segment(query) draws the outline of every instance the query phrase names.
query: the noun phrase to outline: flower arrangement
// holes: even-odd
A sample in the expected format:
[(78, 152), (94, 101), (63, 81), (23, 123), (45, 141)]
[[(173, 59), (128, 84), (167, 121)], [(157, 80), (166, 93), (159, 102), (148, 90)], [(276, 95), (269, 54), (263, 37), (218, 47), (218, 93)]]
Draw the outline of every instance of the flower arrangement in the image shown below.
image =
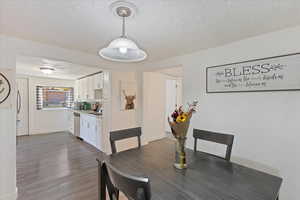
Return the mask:
[(187, 135), (191, 117), (196, 110), (196, 109), (198, 102), (196, 100), (191, 103), (192, 104), (188, 103), (188, 108), (184, 110), (183, 106), (181, 106), (177, 109), (176, 107), (175, 111), (171, 114), (172, 121), (169, 117), (168, 120), (173, 136), (177, 139), (176, 148), (175, 162), (174, 166), (179, 169), (183, 169), (187, 167), (186, 163), (185, 148), (186, 135)]

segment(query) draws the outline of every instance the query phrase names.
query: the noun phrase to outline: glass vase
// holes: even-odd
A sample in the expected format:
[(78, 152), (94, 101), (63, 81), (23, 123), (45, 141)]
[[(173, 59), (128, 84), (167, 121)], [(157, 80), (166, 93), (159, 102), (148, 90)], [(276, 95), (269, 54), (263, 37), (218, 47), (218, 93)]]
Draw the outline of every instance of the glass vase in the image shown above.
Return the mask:
[(178, 169), (185, 169), (187, 168), (186, 159), (185, 147), (186, 137), (184, 138), (176, 138), (175, 149), (175, 160), (174, 167)]

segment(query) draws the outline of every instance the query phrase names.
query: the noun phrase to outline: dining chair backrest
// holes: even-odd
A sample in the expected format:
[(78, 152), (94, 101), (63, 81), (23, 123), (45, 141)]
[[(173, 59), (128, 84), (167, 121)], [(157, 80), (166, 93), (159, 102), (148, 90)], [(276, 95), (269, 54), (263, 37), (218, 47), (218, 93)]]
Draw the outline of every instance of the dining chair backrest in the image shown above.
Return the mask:
[(119, 192), (121, 191), (128, 199), (133, 200), (151, 200), (151, 188), (149, 178), (145, 177), (138, 177), (126, 174), (120, 171), (110, 164), (105, 162), (103, 162), (102, 167), (102, 175), (106, 177), (104, 177), (106, 184), (110, 200), (118, 200), (119, 198)]
[(197, 149), (197, 139), (213, 142), (226, 145), (227, 147), (225, 158), (225, 160), (230, 161), (233, 143), (234, 139), (234, 135), (219, 133), (203, 130), (195, 129), (193, 130), (194, 144), (194, 150), (196, 153)]
[(134, 128), (119, 130), (110, 132), (110, 139), (112, 154), (118, 153), (117, 152), (116, 145), (116, 141), (125, 139), (135, 137), (137, 137), (138, 141), (138, 146), (140, 149), (141, 145), (141, 136), (142, 132), (141, 131), (141, 127), (136, 127), (138, 128)]

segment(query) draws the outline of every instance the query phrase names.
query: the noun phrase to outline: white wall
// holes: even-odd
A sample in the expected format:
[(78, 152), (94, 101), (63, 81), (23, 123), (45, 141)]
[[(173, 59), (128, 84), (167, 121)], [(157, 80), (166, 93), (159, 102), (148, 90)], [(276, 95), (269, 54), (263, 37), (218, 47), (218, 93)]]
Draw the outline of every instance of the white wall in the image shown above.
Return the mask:
[(166, 94), (165, 90), (166, 90), (165, 76), (159, 73), (151, 72), (144, 73), (143, 94), (143, 102), (144, 100), (143, 107), (143, 132), (148, 141), (156, 140), (165, 137), (165, 110)]
[[(16, 199), (17, 194), (16, 193), (16, 151), (15, 147), (16, 141), (16, 104), (15, 99), (16, 95), (15, 90), (15, 81), (11, 82), (12, 89), (11, 107), (7, 108), (0, 108), (0, 161), (1, 165), (0, 170), (0, 200), (11, 200)], [(8, 49), (8, 44), (4, 37), (0, 36), (0, 70), (4, 68), (8, 68), (13, 70), (14, 72), (13, 76), (15, 77), (15, 56)]]
[[(142, 126), (141, 122), (142, 102), (142, 97), (141, 90), (142, 84), (141, 73), (135, 72), (125, 72), (111, 71), (111, 94), (110, 98), (111, 104), (111, 116), (110, 131), (130, 128)], [(120, 81), (135, 82), (137, 83), (137, 91), (136, 108), (133, 110), (125, 110), (121, 109), (120, 102)], [(137, 145), (136, 139), (135, 138), (131, 139), (127, 139), (123, 141), (117, 142), (118, 151), (122, 151)], [(142, 143), (145, 144), (144, 133), (142, 139)]]
[[(175, 108), (175, 105), (177, 105), (177, 88), (176, 90), (177, 81), (175, 80), (166, 80), (165, 83), (165, 95), (166, 93), (165, 102), (165, 116), (164, 120), (162, 120), (165, 122), (165, 132), (167, 132), (171, 133), (171, 129), (167, 120), (165, 120), (166, 119), (172, 114)], [(181, 105), (181, 104), (182, 103), (178, 104)]]
[(44, 78), (30, 77), (29, 78), (29, 135), (36, 134), (50, 133), (52, 132), (67, 131), (69, 127), (69, 117), (70, 111), (62, 109), (44, 110), (36, 110), (36, 86), (45, 86), (68, 87), (74, 87), (76, 81), (68, 80)]
[[(137, 101), (136, 105), (136, 109), (132, 110), (125, 110), (121, 109), (120, 102), (120, 81), (137, 82), (136, 73), (134, 72), (121, 72), (113, 71), (112, 74), (112, 78), (111, 82), (112, 86), (111, 92), (112, 92), (111, 100), (112, 106), (113, 121), (117, 122), (119, 123), (113, 123), (111, 127), (111, 130), (116, 130), (138, 126), (137, 122), (138, 120), (136, 114), (137, 111), (138, 113), (139, 106)], [(137, 100), (139, 97), (139, 95), (137, 95)]]
[[(151, 64), (154, 66), (165, 67), (181, 63), (184, 67), (184, 79), (183, 84), (184, 102), (191, 101), (196, 98), (200, 101), (199, 111), (194, 116), (191, 123), (187, 144), (191, 148), (193, 143), (192, 134), (192, 128), (196, 128), (235, 134), (235, 141), (233, 151), (233, 161), (271, 173), (283, 177), (284, 182), (280, 194), (280, 199), (285, 200), (299, 200), (298, 190), (300, 187), (300, 175), (299, 170), (300, 164), (299, 147), (300, 133), (299, 135), (300, 105), (300, 92), (271, 92), (249, 93), (207, 94), (205, 90), (206, 85), (205, 68), (209, 66), (279, 55), (290, 53), (300, 52), (300, 27), (296, 27), (251, 38), (217, 48), (211, 49), (180, 57), (177, 57), (160, 62)], [(220, 146), (204, 144), (206, 145), (198, 145), (204, 150), (223, 154), (223, 150)]]

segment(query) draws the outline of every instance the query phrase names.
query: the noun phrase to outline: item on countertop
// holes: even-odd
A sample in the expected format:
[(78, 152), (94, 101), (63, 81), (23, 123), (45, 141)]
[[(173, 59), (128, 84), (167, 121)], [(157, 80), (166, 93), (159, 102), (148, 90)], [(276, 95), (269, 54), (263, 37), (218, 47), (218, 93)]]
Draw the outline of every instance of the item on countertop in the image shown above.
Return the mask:
[(91, 110), (91, 104), (87, 102), (83, 102), (83, 109), (81, 110)]
[(102, 113), (102, 105), (103, 104), (99, 103), (98, 102), (97, 107), (95, 111), (99, 113)]

